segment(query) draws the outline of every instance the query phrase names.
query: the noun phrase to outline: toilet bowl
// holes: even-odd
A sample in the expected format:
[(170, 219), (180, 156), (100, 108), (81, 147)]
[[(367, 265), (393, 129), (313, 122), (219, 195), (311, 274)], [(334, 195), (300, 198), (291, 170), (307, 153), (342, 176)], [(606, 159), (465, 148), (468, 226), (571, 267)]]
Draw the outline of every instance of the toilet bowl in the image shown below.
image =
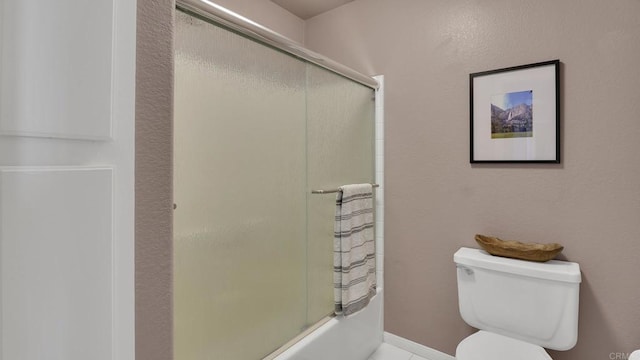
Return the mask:
[(578, 263), (551, 260), (544, 263), (539, 263), (493, 256), (480, 249), (461, 248), (454, 255), (457, 271), (459, 309), (464, 322), (480, 330), (460, 342), (456, 350), (456, 360), (553, 360), (544, 349), (567, 350), (575, 345), (577, 338), (579, 285), (582, 280)]

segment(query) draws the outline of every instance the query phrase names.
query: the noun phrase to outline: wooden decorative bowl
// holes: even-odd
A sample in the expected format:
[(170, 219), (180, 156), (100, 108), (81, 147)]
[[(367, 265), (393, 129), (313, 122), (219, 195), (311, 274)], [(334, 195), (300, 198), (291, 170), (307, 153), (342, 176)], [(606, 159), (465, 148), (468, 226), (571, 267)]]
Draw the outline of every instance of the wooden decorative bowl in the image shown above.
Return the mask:
[(543, 262), (553, 259), (563, 250), (563, 246), (556, 243), (543, 244), (533, 243), (523, 243), (511, 240), (502, 240), (496, 237), (491, 237), (478, 234), (474, 238), (480, 246), (489, 253), (493, 255), (532, 261)]

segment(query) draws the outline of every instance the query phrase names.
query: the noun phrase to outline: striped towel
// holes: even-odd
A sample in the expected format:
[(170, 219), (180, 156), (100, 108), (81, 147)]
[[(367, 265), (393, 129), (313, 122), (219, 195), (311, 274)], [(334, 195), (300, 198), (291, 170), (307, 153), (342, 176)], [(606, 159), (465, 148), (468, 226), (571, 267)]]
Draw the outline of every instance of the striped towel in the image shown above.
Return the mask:
[(371, 184), (342, 185), (336, 199), (336, 208), (334, 240), (334, 301), (336, 314), (352, 314), (365, 307), (375, 294), (376, 286), (375, 251), (372, 188)]

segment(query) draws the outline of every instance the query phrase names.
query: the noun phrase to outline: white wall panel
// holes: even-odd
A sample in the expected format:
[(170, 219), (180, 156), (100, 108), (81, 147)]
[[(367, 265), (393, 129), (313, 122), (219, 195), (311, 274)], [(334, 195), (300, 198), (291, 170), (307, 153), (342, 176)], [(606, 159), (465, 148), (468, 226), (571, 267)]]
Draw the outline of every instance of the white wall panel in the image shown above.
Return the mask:
[(0, 4), (1, 49), (0, 74), (1, 87), (0, 98), (0, 134), (65, 138), (105, 139), (111, 137), (112, 99), (112, 84), (114, 16), (114, 1), (59, 0), (53, 1), (31, 0), (2, 0)]
[(113, 250), (112, 225), (113, 171), (109, 168), (77, 168), (0, 168), (0, 234), (1, 326), (1, 360), (34, 360), (38, 359), (59, 360), (111, 360), (113, 344), (112, 328), (113, 318)]

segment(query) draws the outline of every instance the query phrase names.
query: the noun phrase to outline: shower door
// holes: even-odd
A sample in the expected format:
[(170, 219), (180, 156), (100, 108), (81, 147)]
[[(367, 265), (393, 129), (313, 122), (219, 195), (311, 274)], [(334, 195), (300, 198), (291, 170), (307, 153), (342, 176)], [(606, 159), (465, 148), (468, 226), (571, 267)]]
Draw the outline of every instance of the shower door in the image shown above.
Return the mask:
[(335, 209), (335, 194), (310, 194), (310, 189), (335, 189), (344, 184), (357, 183), (374, 183), (374, 111), (375, 107), (373, 90), (316, 66), (308, 64), (307, 73), (307, 135), (308, 229), (307, 280), (308, 292), (307, 311), (312, 324), (334, 309), (333, 300), (333, 237)]
[(371, 182), (373, 178), (373, 90), (201, 19), (177, 11), (176, 28), (174, 129), (174, 347), (176, 360), (223, 359), (228, 360), (253, 360), (263, 358), (333, 311), (332, 253), (334, 197), (329, 195), (310, 195), (311, 188), (336, 187), (344, 183)]

